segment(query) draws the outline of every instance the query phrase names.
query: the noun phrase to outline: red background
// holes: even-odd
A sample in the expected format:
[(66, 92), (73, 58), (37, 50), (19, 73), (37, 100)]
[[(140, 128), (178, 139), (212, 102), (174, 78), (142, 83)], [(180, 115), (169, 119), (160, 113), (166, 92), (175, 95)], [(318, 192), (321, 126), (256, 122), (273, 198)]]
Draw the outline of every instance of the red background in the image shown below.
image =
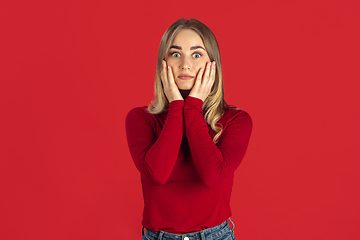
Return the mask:
[(232, 199), (233, 219), (236, 225), (235, 232), (237, 238), (253, 240), (262, 239), (360, 239), (359, 146), (359, 83), (360, 2), (355, 0), (303, 0), (299, 1), (267, 0), (226, 2), (222, 1), (127, 1), (3, 1), (0, 5), (1, 42), (0, 49), (0, 97), (1, 221), (0, 239), (141, 239), (142, 196), (139, 175), (128, 152), (124, 128), (124, 118), (131, 108), (149, 104), (153, 97), (153, 86), (158, 46), (163, 33), (172, 22), (182, 17), (199, 19), (209, 26), (218, 38), (222, 55), (226, 101), (250, 112), (255, 126), (247, 154), (236, 173)]

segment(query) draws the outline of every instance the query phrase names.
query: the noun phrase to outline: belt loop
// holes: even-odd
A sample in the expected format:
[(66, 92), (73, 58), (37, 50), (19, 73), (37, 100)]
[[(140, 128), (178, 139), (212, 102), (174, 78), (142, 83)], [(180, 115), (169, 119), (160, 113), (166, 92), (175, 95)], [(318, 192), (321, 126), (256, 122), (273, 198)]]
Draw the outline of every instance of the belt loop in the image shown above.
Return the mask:
[(144, 225), (142, 228), (142, 236), (144, 236)]
[(234, 231), (235, 225), (233, 221), (232, 221), (230, 217), (229, 218), (229, 219), (232, 224), (232, 231)]
[(162, 237), (164, 233), (163, 231), (160, 231), (158, 238), (158, 240), (162, 240)]
[(202, 231), (200, 232), (201, 240), (206, 240), (205, 237), (204, 231)]

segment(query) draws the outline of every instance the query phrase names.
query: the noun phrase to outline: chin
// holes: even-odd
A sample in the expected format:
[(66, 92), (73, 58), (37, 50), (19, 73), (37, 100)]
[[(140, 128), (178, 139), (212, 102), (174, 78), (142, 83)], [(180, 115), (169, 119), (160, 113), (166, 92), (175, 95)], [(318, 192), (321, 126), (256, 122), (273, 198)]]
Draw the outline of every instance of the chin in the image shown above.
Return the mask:
[(182, 84), (177, 84), (178, 88), (181, 90), (191, 90), (194, 84), (195, 83), (184, 83)]
[(189, 87), (185, 88), (185, 87), (180, 88), (179, 86), (179, 90), (191, 90), (192, 88), (193, 87)]

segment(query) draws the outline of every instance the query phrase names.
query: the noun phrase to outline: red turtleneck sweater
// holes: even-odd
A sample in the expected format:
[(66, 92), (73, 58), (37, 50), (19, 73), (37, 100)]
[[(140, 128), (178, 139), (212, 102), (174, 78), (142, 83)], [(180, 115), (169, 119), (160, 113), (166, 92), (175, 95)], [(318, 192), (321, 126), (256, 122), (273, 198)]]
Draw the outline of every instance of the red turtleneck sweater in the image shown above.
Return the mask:
[(185, 101), (177, 100), (170, 103), (168, 111), (156, 115), (148, 113), (145, 106), (132, 109), (126, 117), (126, 130), (129, 149), (134, 162), (141, 175), (144, 201), (143, 219), (142, 223), (145, 228), (155, 231), (163, 231), (180, 234), (194, 232), (219, 225), (231, 216), (230, 198), (233, 182), (234, 173), (245, 155), (252, 129), (252, 122), (250, 117), (245, 111), (227, 108), (218, 123), (224, 128), (217, 144), (213, 144), (214, 133), (207, 124), (203, 117), (202, 106), (202, 100), (188, 96)]

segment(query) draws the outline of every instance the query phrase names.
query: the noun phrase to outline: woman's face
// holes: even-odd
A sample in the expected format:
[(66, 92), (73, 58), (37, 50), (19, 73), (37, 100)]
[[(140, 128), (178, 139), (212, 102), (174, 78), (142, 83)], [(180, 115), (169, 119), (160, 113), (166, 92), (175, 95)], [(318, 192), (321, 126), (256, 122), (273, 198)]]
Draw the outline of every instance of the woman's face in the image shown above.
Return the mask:
[(178, 88), (182, 90), (190, 90), (193, 86), (197, 75), (200, 69), (206, 67), (206, 63), (210, 62), (210, 59), (208, 55), (202, 40), (198, 34), (194, 31), (189, 29), (183, 29), (178, 32), (174, 39), (168, 52), (165, 57), (165, 61), (167, 62), (167, 65), (171, 67), (173, 72), (175, 82)]

